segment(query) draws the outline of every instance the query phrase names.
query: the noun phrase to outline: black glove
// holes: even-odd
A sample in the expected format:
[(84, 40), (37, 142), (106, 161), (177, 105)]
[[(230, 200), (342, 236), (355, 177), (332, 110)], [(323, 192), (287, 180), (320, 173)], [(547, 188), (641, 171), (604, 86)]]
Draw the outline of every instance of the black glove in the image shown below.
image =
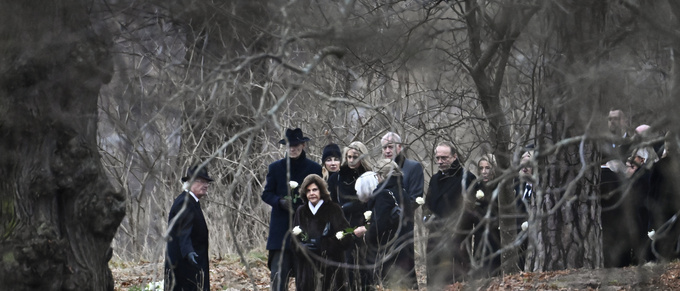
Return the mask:
[(315, 252), (319, 250), (318, 241), (317, 239), (310, 239), (310, 240), (303, 242), (302, 241), (302, 245), (310, 251)]
[(198, 258), (198, 254), (195, 252), (189, 252), (191, 253), (187, 254), (187, 260), (195, 265), (198, 265), (197, 258)]
[(280, 199), (279, 200), (279, 206), (280, 208), (285, 210), (290, 211), (292, 210), (292, 203), (288, 199), (282, 198)]

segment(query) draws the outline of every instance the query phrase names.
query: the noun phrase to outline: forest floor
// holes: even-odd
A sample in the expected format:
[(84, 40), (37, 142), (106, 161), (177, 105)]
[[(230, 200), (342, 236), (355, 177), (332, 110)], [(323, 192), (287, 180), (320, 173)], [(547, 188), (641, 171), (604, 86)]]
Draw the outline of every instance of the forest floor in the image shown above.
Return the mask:
[[(507, 276), (450, 285), (447, 290), (624, 290), (680, 290), (680, 262), (661, 264), (648, 264), (644, 266), (613, 269), (581, 269), (534, 273), (521, 273)], [(211, 279), (211, 290), (255, 290), (254, 285), (259, 290), (269, 290), (269, 272), (266, 266), (266, 258), (255, 258), (250, 262), (250, 275), (238, 259), (212, 260), (210, 273)], [(149, 283), (162, 281), (162, 263), (155, 263), (143, 262), (139, 263), (110, 263), (115, 283), (115, 290), (145, 290)], [(426, 290), (424, 272), (421, 266), (418, 271), (421, 290)], [(294, 290), (292, 281), (290, 290)]]

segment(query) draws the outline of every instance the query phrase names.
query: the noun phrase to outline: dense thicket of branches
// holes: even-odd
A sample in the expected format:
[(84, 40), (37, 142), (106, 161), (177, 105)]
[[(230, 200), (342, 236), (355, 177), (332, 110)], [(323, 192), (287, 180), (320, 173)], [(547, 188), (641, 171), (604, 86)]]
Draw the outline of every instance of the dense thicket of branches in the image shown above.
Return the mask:
[[(358, 139), (369, 145), (375, 156), (379, 155), (379, 137), (389, 130), (399, 132), (406, 141), (407, 155), (424, 163), (428, 176), (435, 170), (430, 153), (438, 140), (450, 140), (458, 147), (460, 158), (472, 168), (479, 153), (496, 153), (506, 186), (505, 199), (515, 199), (511, 187), (519, 167), (518, 156), (526, 144), (535, 143), (545, 151), (533, 161), (548, 199), (539, 203), (532, 219), (530, 262), (532, 270), (601, 266), (596, 170), (601, 165), (592, 142), (606, 135), (605, 117), (610, 105), (622, 105), (636, 123), (655, 123), (650, 114), (669, 100), (665, 75), (672, 75), (662, 61), (669, 58), (663, 38), (649, 33), (656, 30), (630, 11), (635, 7), (613, 2), (560, 4), (537, 1), (469, 1), (431, 2), (397, 1), (393, 2), (351, 1), (331, 4), (312, 1), (266, 3), (237, 1), (229, 4), (202, 3), (189, 10), (180, 4), (149, 4), (129, 14), (114, 14), (128, 29), (120, 32), (119, 73), (134, 64), (145, 69), (131, 70), (108, 88), (102, 113), (111, 114), (111, 104), (124, 104), (141, 112), (121, 117), (117, 110), (111, 117), (110, 137), (119, 142), (124, 134), (128, 151), (110, 150), (108, 141), (102, 140), (119, 186), (129, 192), (128, 215), (116, 239), (116, 254), (124, 258), (160, 259), (166, 207), (179, 190), (178, 178), (189, 163), (208, 159), (218, 181), (209, 197), (207, 209), (214, 255), (222, 256), (238, 250), (262, 250), (268, 208), (258, 201), (266, 165), (284, 154), (276, 143), (286, 127), (301, 127), (314, 139), (307, 151), (317, 160), (322, 146), (331, 141), (343, 145)], [(578, 142), (556, 148), (564, 139), (587, 137), (585, 156)], [(573, 241), (549, 245), (564, 232), (574, 233)], [(544, 225), (584, 225), (585, 229), (557, 228), (541, 231)], [(642, 93), (659, 103), (636, 101)], [(584, 204), (563, 203), (574, 198)], [(126, 95), (116, 95), (124, 87)]]
[[(471, 170), (481, 153), (496, 153), (502, 190), (498, 194), (503, 205), (512, 205), (521, 151), (527, 143), (536, 144), (539, 153), (532, 161), (541, 196), (531, 212), (529, 230), (519, 237), (530, 242), (527, 271), (602, 266), (598, 192), (600, 157), (594, 144), (608, 138), (605, 115), (614, 104), (630, 114), (632, 124), (649, 123), (661, 131), (677, 131), (678, 80), (676, 51), (680, 37), (673, 31), (680, 10), (674, 2), (638, 1), (448, 1), (185, 1), (113, 1), (63, 7), (64, 34), (40, 24), (18, 25), (42, 17), (60, 22), (62, 18), (35, 13), (20, 21), (8, 15), (2, 34), (4, 42), (1, 125), (9, 155), (3, 155), (2, 212), (3, 242), (17, 238), (15, 229), (39, 228), (39, 222), (26, 223), (25, 197), (7, 193), (25, 193), (27, 185), (58, 185), (54, 178), (35, 180), (44, 163), (62, 152), (45, 149), (76, 137), (83, 140), (83, 150), (95, 143), (95, 113), (99, 111), (98, 142), (104, 168), (115, 192), (95, 177), (99, 197), (120, 203), (119, 192), (124, 194), (126, 214), (112, 243), (116, 259), (163, 260), (168, 207), (180, 190), (179, 179), (190, 164), (207, 161), (216, 182), (203, 205), (211, 232), (211, 253), (216, 256), (240, 254), (263, 251), (269, 208), (259, 199), (267, 165), (285, 154), (277, 143), (286, 127), (301, 127), (313, 140), (307, 154), (318, 162), (321, 148), (330, 141), (344, 145), (356, 140), (366, 143), (375, 157), (380, 155), (379, 138), (387, 131), (397, 131), (405, 141), (407, 157), (423, 162), (427, 179), (436, 169), (431, 157), (435, 144), (443, 139), (455, 143), (460, 158)], [(514, 219), (512, 206), (504, 211), (504, 271), (516, 272)], [(80, 158), (64, 162), (74, 168), (90, 165), (93, 172), (99, 173), (99, 158), (91, 149)], [(41, 122), (59, 107), (69, 130), (54, 130), (60, 123)], [(30, 112), (37, 119), (20, 131), (12, 116)], [(106, 230), (117, 224), (121, 210), (105, 213)], [(53, 103), (20, 101), (46, 98), (48, 92), (57, 92)], [(55, 74), (73, 67), (84, 79)], [(83, 12), (98, 20), (93, 27), (77, 14)], [(424, 230), (417, 226), (417, 244), (422, 249)], [(97, 111), (88, 96), (100, 92)], [(27, 4), (11, 4), (20, 11), (36, 8)], [(112, 53), (88, 55), (79, 63), (82, 51)], [(77, 222), (49, 216), (69, 226)], [(43, 153), (14, 153), (19, 148)], [(69, 90), (53, 90), (49, 81)], [(57, 241), (72, 243), (81, 235)], [(55, 50), (48, 58), (40, 50)], [(68, 209), (77, 199), (63, 202)], [(105, 250), (96, 257), (105, 262)]]

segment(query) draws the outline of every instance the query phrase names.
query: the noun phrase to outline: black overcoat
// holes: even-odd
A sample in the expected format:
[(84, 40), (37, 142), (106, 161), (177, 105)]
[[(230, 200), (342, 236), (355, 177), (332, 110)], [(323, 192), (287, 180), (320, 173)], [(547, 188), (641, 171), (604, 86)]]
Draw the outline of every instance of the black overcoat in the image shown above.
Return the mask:
[[(173, 290), (177, 291), (182, 290), (201, 290), (197, 287), (202, 285), (202, 290), (210, 290), (209, 277), (209, 259), (208, 255), (209, 245), (209, 234), (206, 222), (199, 203), (186, 190), (175, 199), (169, 213), (169, 225), (177, 215), (178, 217), (169, 233), (170, 237), (167, 243), (167, 252), (165, 264), (165, 282), (166, 290)], [(191, 252), (196, 252), (198, 255), (198, 266), (188, 261), (187, 255)], [(185, 204), (187, 209), (182, 210)]]
[[(266, 246), (266, 250), (282, 250), (289, 240), (286, 234), (290, 230), (289, 220), (292, 216), (294, 210), (290, 212), (284, 208), (280, 207), (279, 200), (289, 195), (290, 187), (287, 178), (287, 159), (284, 158), (269, 165), (265, 186), (261, 197), (263, 201), (272, 207), (269, 226), (269, 233)], [(304, 150), (297, 159), (290, 159), (290, 181), (295, 181), (300, 185), (306, 177), (311, 174), (321, 175), (321, 165), (307, 158)], [(302, 199), (297, 198), (292, 209), (296, 209), (302, 205)], [(293, 190), (293, 196), (299, 195), (297, 188)]]
[(330, 195), (334, 202), (338, 203), (341, 207), (346, 218), (352, 227), (355, 227), (363, 225), (364, 221), (363, 213), (368, 209), (365, 203), (362, 203), (358, 198), (355, 188), (355, 184), (358, 177), (366, 171), (361, 165), (356, 169), (351, 169), (348, 165), (343, 165), (338, 172), (332, 174), (329, 178), (328, 182)]

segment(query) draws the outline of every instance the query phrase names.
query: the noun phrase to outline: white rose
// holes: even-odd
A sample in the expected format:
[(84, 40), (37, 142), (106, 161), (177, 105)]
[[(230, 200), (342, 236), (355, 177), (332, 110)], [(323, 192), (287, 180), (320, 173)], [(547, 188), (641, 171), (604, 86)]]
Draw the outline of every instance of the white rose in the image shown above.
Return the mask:
[(299, 184), (295, 181), (290, 181), (289, 184), (290, 188), (293, 189), (297, 188)]
[(344, 233), (341, 231), (340, 231), (336, 233), (336, 237), (339, 241), (340, 240), (344, 237)]
[(415, 198), (417, 199), (415, 200), (417, 204), (422, 205), (425, 203), (425, 199), (421, 197), (417, 197), (419, 198)]
[(529, 226), (527, 221), (526, 221), (521, 224), (521, 228), (524, 232), (525, 231), (528, 229), (528, 225)]
[(648, 237), (652, 240), (654, 240), (655, 230), (652, 230), (648, 232)]
[(302, 233), (302, 231), (300, 227), (299, 226), (295, 226), (292, 231), (293, 234), (297, 236), (298, 235)]
[(480, 200), (484, 198), (485, 195), (484, 195), (483, 191), (479, 190), (476, 193), (475, 197)]
[(368, 220), (366, 221), (370, 220), (370, 219), (372, 215), (372, 211), (368, 210), (370, 211), (365, 211), (364, 214), (365, 220)]

